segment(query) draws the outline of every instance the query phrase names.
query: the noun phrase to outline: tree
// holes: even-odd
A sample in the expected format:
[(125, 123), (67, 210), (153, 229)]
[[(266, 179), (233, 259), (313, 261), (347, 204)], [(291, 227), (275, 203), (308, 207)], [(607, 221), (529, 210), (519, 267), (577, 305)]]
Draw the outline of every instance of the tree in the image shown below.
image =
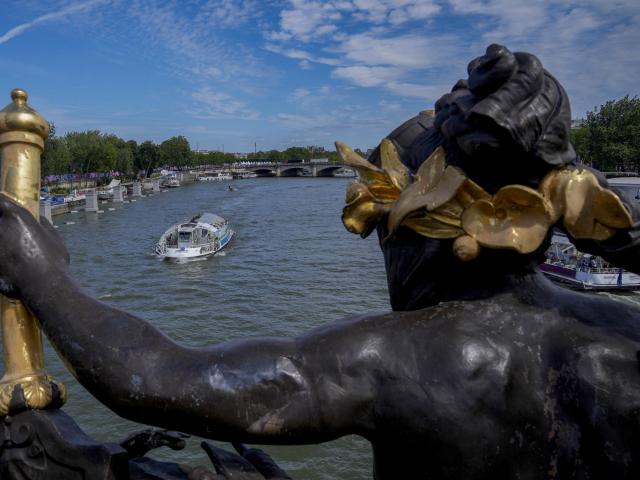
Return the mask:
[(283, 152), (283, 160), (287, 161), (292, 160), (309, 160), (311, 157), (311, 152), (309, 149), (302, 147), (291, 147)]
[(159, 147), (151, 141), (146, 141), (138, 146), (138, 154), (136, 158), (136, 166), (139, 170), (143, 170), (145, 176), (149, 176), (152, 170), (159, 165), (160, 156), (159, 153)]
[(192, 155), (191, 149), (188, 140), (183, 136), (175, 136), (161, 143), (159, 149), (160, 161), (162, 165), (171, 166), (184, 166), (191, 165)]
[(61, 138), (48, 138), (45, 142), (45, 147), (41, 157), (42, 163), (42, 175), (45, 176), (71, 172), (71, 157), (66, 144)]
[(576, 150), (583, 160), (601, 170), (608, 171), (629, 171), (638, 172), (640, 165), (640, 99), (636, 97), (631, 98), (627, 95), (623, 99), (609, 101), (587, 114), (582, 127), (572, 131), (571, 138)]
[(44, 150), (41, 156), (41, 160), (42, 176), (45, 176), (68, 172), (70, 168), (70, 155), (66, 144), (60, 139), (55, 137), (56, 128), (54, 122), (49, 122), (50, 133), (44, 143)]
[(95, 129), (94, 131), (78, 132), (73, 132), (67, 133), (63, 138), (71, 155), (71, 171), (85, 174), (89, 172), (96, 171), (106, 172), (114, 169), (117, 151), (112, 142)]

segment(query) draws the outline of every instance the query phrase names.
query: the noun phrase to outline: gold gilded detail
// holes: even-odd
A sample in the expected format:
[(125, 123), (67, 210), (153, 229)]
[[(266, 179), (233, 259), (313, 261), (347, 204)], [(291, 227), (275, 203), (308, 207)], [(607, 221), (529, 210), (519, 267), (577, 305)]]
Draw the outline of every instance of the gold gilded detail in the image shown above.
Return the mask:
[(536, 190), (520, 185), (509, 185), (500, 189), (492, 199), (481, 199), (473, 203), (462, 214), (462, 226), (465, 232), (483, 246), (491, 248), (503, 248), (516, 250), (520, 253), (529, 253), (538, 248), (544, 239), (549, 228), (552, 224), (547, 201)]
[[(8, 381), (4, 381), (0, 387), (0, 415), (6, 415), (9, 411), (10, 404), (17, 386), (22, 390), (22, 394), (27, 407), (31, 409), (43, 409), (51, 405), (54, 400), (62, 404), (66, 401), (67, 396), (65, 387), (45, 373), (39, 373), (32, 375), (27, 375)], [(58, 397), (54, 399), (54, 388)]]
[[(49, 377), (44, 370), (41, 335), (36, 320), (21, 302), (0, 296), (0, 315), (2, 330), (5, 374), (0, 381), (0, 415), (7, 415), (14, 390), (20, 385), (27, 407), (40, 409), (47, 407), (54, 398), (54, 390), (58, 393), (56, 401), (64, 399), (65, 393), (64, 387)], [(14, 89), (11, 93), (12, 102), (0, 112), (0, 191), (22, 205), (38, 219), (39, 214), (40, 164), (40, 157), (49, 129), (48, 123), (37, 112), (27, 105), (27, 93), (20, 89)]]
[(386, 138), (380, 145), (381, 168), (370, 163), (341, 142), (336, 142), (337, 148), (345, 163), (357, 170), (360, 179), (347, 188), (347, 204), (343, 211), (343, 222), (348, 230), (366, 237), (386, 216), (389, 239), (400, 226), (405, 226), (426, 237), (442, 239), (455, 239), (453, 249), (456, 256), (465, 261), (471, 260), (479, 254), (481, 248), (511, 249), (524, 254), (533, 252), (542, 244), (550, 228), (561, 219), (569, 234), (578, 239), (605, 240), (612, 237), (617, 230), (632, 227), (631, 216), (615, 193), (601, 186), (592, 172), (575, 168), (564, 168), (551, 171), (542, 181), (538, 191), (522, 185), (507, 185), (492, 196), (471, 180), (458, 168), (446, 165), (446, 151), (440, 146), (426, 159), (414, 175), (403, 165), (392, 142)]

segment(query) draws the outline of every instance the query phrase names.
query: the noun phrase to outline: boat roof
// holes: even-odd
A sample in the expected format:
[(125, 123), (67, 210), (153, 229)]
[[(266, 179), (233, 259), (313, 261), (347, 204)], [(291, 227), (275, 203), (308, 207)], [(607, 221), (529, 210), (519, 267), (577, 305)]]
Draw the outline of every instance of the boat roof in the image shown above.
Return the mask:
[(225, 219), (215, 214), (211, 213), (204, 213), (196, 217), (192, 220), (202, 223), (213, 224), (213, 225), (218, 224), (225, 224)]
[(185, 223), (188, 224), (203, 223), (207, 223), (211, 225), (222, 225), (226, 220), (219, 215), (217, 215), (214, 213), (201, 213), (203, 214), (197, 215), (187, 222)]

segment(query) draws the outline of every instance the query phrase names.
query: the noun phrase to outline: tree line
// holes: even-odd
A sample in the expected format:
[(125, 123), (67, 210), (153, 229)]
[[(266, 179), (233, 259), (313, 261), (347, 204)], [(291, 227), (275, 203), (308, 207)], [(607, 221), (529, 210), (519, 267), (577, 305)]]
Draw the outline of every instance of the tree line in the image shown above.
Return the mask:
[(106, 134), (96, 130), (80, 132), (70, 132), (62, 136), (56, 136), (55, 125), (50, 124), (50, 135), (45, 141), (45, 146), (42, 156), (42, 175), (85, 174), (92, 172), (118, 172), (122, 175), (129, 177), (137, 176), (142, 171), (146, 176), (154, 169), (162, 165), (180, 166), (191, 165), (194, 159), (188, 140), (182, 136), (173, 137), (158, 144), (151, 141), (145, 141), (139, 144), (133, 140), (126, 141), (113, 134)]
[(576, 127), (571, 130), (571, 140), (583, 163), (590, 165), (602, 171), (621, 171), (638, 173), (640, 169), (640, 99), (636, 97), (630, 98), (628, 95), (618, 100), (612, 100), (587, 113), (586, 118), (578, 121)]
[[(235, 154), (217, 151), (201, 152), (193, 152), (188, 141), (184, 136), (174, 136), (158, 144), (148, 140), (138, 144), (135, 140), (124, 140), (115, 135), (102, 133), (98, 130), (90, 130), (82, 132), (69, 132), (62, 136), (56, 136), (55, 124), (50, 123), (50, 135), (45, 141), (45, 147), (42, 156), (42, 176), (77, 174), (85, 175), (91, 172), (118, 172), (126, 177), (147, 176), (155, 169), (161, 167), (193, 167), (203, 165), (228, 164), (239, 161)], [(318, 157), (327, 158), (331, 161), (341, 161), (336, 151), (313, 152), (307, 147), (292, 147), (282, 151), (274, 150), (253, 152), (247, 155), (247, 160), (258, 160), (279, 162), (307, 160)]]

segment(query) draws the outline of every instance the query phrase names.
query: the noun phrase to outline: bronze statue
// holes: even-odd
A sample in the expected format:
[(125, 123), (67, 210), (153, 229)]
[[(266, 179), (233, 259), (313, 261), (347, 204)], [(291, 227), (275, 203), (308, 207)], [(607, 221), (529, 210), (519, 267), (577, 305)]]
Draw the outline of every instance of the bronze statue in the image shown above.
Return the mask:
[(564, 229), (582, 250), (601, 255), (618, 266), (640, 273), (640, 211), (620, 192), (612, 192), (599, 174), (577, 164), (569, 139), (570, 110), (566, 93), (534, 56), (493, 45), (468, 65), (469, 76), (436, 103), (435, 112), (423, 112), (391, 133), (367, 162), (339, 143), (344, 159), (360, 171), (360, 181), (349, 188), (343, 220), (348, 229), (364, 236), (376, 230), (383, 249), (393, 312), (339, 320), (294, 339), (264, 338), (241, 339), (205, 348), (187, 348), (177, 345), (148, 323), (87, 296), (69, 275), (66, 250), (53, 230), (42, 227), (13, 201), (0, 196), (0, 278), (3, 292), (24, 302), (81, 384), (116, 413), (135, 421), (221, 440), (267, 444), (301, 444), (327, 441), (348, 434), (362, 435), (372, 443), (376, 479), (529, 478), (638, 478), (640, 474), (640, 372), (640, 309), (600, 296), (573, 292), (550, 284), (537, 269), (555, 227)]

